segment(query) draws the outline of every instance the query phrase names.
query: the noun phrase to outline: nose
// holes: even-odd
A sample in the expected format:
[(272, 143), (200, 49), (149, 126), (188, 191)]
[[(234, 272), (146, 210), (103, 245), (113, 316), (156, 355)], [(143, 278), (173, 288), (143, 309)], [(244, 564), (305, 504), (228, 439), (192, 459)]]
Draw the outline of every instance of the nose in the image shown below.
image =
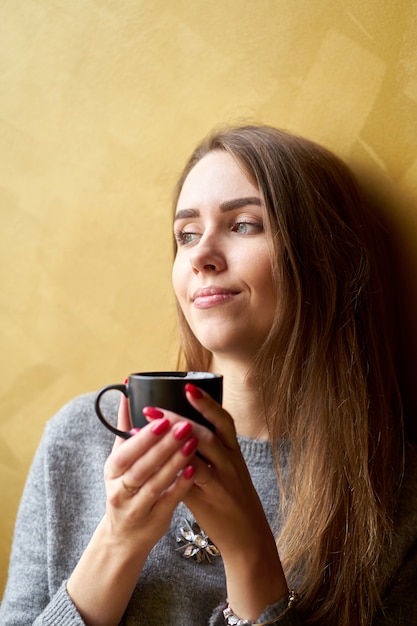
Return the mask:
[(194, 273), (198, 274), (202, 272), (219, 272), (224, 270), (226, 266), (226, 261), (220, 240), (214, 233), (210, 235), (206, 232), (201, 238), (198, 243), (194, 246), (190, 255), (190, 262)]

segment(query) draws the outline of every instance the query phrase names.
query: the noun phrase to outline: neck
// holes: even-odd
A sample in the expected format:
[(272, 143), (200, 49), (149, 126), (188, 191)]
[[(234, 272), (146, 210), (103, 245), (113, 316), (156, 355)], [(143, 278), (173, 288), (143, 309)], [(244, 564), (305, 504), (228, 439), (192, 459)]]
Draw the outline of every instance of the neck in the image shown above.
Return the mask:
[(256, 386), (251, 379), (250, 373), (250, 363), (234, 360), (213, 355), (211, 367), (212, 371), (223, 375), (223, 407), (233, 418), (238, 436), (260, 439), (267, 439), (268, 437), (260, 394)]

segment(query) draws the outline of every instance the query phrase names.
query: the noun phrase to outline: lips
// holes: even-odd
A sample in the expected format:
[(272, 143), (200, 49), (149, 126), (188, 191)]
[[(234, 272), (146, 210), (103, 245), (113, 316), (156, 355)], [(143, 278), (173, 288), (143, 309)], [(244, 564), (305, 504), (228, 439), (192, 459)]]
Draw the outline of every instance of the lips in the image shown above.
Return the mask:
[(234, 290), (220, 287), (210, 286), (211, 287), (200, 288), (194, 293), (192, 298), (194, 306), (200, 309), (209, 308), (232, 300), (239, 292)]

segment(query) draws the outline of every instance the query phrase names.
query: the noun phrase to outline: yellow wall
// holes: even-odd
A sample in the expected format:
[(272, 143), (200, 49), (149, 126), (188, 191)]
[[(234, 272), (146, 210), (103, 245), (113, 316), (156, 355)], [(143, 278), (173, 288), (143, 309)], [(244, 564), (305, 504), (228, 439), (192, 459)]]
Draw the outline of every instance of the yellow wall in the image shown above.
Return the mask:
[(2, 506), (0, 522), (0, 593), (4, 583), (15, 513), (26, 473), (46, 420), (71, 396), (121, 380), (132, 370), (168, 367), (171, 362), (175, 324), (170, 286), (170, 192), (175, 176), (193, 145), (214, 125), (226, 121), (261, 121), (296, 131), (324, 143), (349, 160), (367, 180), (395, 200), (389, 206), (412, 272), (417, 264), (417, 0), (106, 0), (2, 0), (0, 7), (0, 303), (1, 350), (0, 371), (0, 471)]

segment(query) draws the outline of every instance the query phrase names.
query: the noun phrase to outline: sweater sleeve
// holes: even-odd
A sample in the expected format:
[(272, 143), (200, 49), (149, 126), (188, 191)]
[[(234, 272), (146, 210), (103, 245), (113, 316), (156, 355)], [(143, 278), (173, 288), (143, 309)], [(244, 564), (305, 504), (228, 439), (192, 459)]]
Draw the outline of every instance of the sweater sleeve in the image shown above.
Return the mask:
[(55, 626), (58, 624), (64, 624), (67, 626), (84, 626), (84, 622), (71, 600), (66, 591), (66, 584), (64, 581), (61, 586), (52, 599), (39, 616), (33, 621), (33, 626)]
[(47, 501), (45, 495), (45, 450), (46, 446), (44, 437), (35, 455), (24, 489), (16, 521), (12, 551), (10, 560), (8, 580), (0, 610), (0, 623), (4, 626), (27, 626), (31, 624), (38, 626), (47, 626), (58, 623), (70, 626), (83, 626), (84, 622), (66, 592), (65, 583), (55, 592), (51, 592), (48, 571), (47, 538)]

